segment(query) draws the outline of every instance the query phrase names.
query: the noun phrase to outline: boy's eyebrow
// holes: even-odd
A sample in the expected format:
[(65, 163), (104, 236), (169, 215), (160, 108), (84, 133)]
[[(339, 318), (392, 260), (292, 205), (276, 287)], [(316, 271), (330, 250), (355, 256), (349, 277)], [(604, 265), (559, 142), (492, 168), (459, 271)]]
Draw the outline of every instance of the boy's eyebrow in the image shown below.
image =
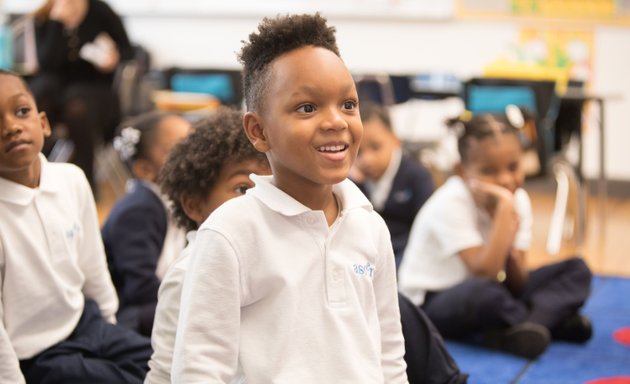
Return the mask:
[(12, 101), (16, 100), (22, 97), (24, 97), (28, 98), (29, 96), (29, 94), (25, 92), (22, 92), (15, 94), (9, 97), (9, 100)]
[[(294, 97), (301, 94), (302, 93), (319, 93), (319, 89), (320, 87), (316, 85), (314, 86), (309, 84), (306, 84), (299, 86), (297, 90), (289, 96)], [(339, 93), (344, 93), (348, 92), (354, 88), (355, 86), (354, 82), (352, 81), (353, 82), (348, 82), (342, 89), (340, 86), (341, 92)]]

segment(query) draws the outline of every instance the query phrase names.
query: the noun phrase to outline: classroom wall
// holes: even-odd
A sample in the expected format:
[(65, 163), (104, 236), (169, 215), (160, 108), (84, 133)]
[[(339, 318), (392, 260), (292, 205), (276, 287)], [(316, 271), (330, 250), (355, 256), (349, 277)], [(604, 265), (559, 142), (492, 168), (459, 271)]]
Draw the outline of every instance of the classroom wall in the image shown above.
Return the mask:
[[(380, 16), (376, 13), (353, 18), (348, 10), (328, 15), (331, 24), (336, 25), (338, 41), (342, 55), (350, 69), (356, 73), (387, 72), (397, 74), (410, 74), (422, 72), (449, 72), (463, 78), (480, 75), (485, 65), (494, 60), (516, 44), (521, 27), (541, 27), (540, 22), (515, 21), (510, 19), (488, 20), (460, 20), (448, 15), (450, 4), (434, 13), (432, 8), (436, 2), (423, 0), (416, 3), (427, 5), (424, 17), (409, 17), (403, 14)], [(205, 4), (202, 12), (193, 12), (193, 0), (182, 0), (190, 8), (173, 6), (172, 11), (158, 9), (160, 4), (177, 4), (164, 0), (110, 0), (111, 5), (122, 14), (130, 36), (134, 42), (141, 44), (151, 52), (155, 68), (174, 66), (197, 68), (240, 68), (235, 56), (242, 42), (256, 27), (269, 5), (253, 1), (250, 4), (264, 4), (257, 9), (239, 9), (234, 5), (225, 10), (209, 0), (197, 4)], [(615, 26), (587, 23), (582, 28), (590, 28), (595, 32), (594, 75), (592, 92), (607, 97), (605, 114), (606, 128), (606, 172), (609, 179), (630, 181), (630, 152), (626, 148), (630, 143), (630, 124), (627, 116), (630, 109), (630, 78), (627, 74), (630, 63), (630, 26)], [(599, 169), (598, 118), (596, 109), (591, 107), (585, 121), (590, 122), (584, 131), (584, 174), (590, 178), (596, 178)], [(4, 0), (4, 9), (16, 11), (27, 11), (42, 0)], [(328, 7), (338, 2), (325, 0)], [(215, 10), (223, 10), (220, 14), (213, 13), (212, 3)], [(295, 2), (285, 1), (287, 7)], [(277, 13), (285, 12), (279, 7)]]

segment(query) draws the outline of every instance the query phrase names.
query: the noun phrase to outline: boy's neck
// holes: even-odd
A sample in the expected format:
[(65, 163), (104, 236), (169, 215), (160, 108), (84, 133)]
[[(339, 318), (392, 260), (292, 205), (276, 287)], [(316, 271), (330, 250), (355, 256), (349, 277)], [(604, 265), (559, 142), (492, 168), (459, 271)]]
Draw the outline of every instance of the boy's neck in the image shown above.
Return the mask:
[(336, 199), (332, 191), (332, 185), (313, 184), (312, 186), (301, 186), (297, 187), (294, 185), (290, 186), (290, 187), (275, 179), (276, 186), (305, 206), (313, 210), (323, 211), (327, 219), (329, 225), (331, 225), (338, 215), (339, 211)]
[(0, 173), (0, 177), (29, 188), (35, 188), (39, 187), (41, 174), (41, 162), (39, 157), (33, 164), (26, 169), (23, 169), (13, 172)]

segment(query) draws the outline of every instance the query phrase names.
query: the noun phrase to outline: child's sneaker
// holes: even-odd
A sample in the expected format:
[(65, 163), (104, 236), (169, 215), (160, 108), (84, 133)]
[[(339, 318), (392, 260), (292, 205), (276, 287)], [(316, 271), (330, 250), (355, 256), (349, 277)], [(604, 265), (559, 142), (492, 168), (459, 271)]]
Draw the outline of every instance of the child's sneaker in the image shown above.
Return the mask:
[(543, 326), (533, 323), (526, 322), (517, 324), (501, 330), (490, 331), (485, 334), (484, 343), (487, 347), (505, 352), (530, 359), (535, 359), (545, 351), (550, 341), (550, 335), (548, 330)]
[(589, 318), (580, 314), (576, 314), (569, 317), (563, 321), (560, 325), (553, 329), (551, 334), (553, 339), (578, 343), (583, 343), (589, 340), (592, 336), (593, 331), (591, 322)]

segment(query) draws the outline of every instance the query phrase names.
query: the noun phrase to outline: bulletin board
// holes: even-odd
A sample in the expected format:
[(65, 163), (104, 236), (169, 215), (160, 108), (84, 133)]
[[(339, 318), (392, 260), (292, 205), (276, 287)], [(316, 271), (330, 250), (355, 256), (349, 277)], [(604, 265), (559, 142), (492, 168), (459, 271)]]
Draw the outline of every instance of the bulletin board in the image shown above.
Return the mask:
[(551, 20), (555, 22), (609, 24), (630, 26), (630, 0), (456, 0), (456, 14), (458, 18), (469, 19), (521, 19), (542, 21)]

